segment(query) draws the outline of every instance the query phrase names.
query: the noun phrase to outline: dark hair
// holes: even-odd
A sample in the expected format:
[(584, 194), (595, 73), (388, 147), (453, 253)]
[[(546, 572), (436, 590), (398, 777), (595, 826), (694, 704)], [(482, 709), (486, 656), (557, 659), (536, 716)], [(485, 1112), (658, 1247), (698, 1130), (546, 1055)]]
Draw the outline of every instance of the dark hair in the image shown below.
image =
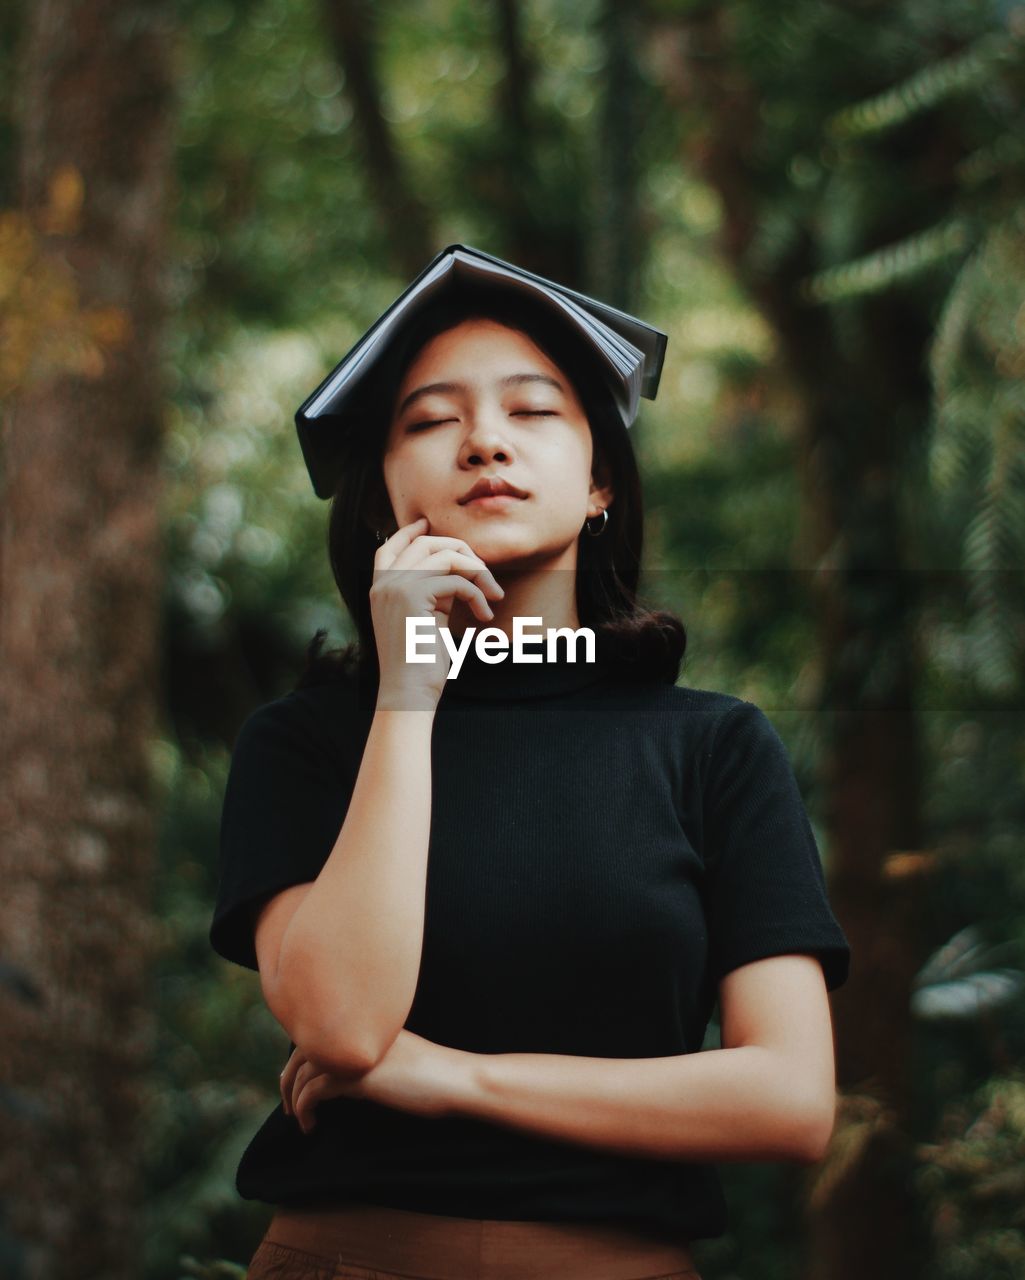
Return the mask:
[(375, 530), (393, 522), (382, 472), (382, 458), (397, 389), (414, 359), (430, 339), (469, 318), (488, 318), (523, 332), (571, 379), (592, 430), (595, 478), (612, 479), (615, 495), (603, 533), (595, 538), (583, 532), (578, 545), (577, 606), (580, 624), (595, 630), (596, 656), (625, 680), (676, 683), (688, 639), (683, 622), (669, 611), (645, 608), (637, 599), (643, 537), (642, 495), (634, 452), (599, 355), (575, 327), (545, 304), (516, 290), (458, 283), (425, 308), (396, 336), (361, 397), (362, 410), (357, 420), (350, 420), (339, 443), (338, 478), (331, 502), (327, 542), (333, 577), (355, 623), (357, 639), (342, 649), (320, 652), (327, 631), (319, 629), (307, 646), (306, 659), (295, 689), (354, 676), (375, 686), (380, 675), (369, 600), (377, 546)]

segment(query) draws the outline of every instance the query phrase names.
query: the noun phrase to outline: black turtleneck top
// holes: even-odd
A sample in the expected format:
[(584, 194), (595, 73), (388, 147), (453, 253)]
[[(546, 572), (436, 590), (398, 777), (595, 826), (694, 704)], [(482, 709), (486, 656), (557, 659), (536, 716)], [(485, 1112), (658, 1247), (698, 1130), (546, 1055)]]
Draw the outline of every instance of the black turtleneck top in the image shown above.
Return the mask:
[[(818, 849), (783, 741), (757, 705), (725, 693), (672, 685), (623, 683), (602, 663), (483, 664), (470, 649), (459, 677), (445, 685), (432, 731), (432, 808), (421, 968), (406, 1028), (434, 1042), (478, 1053), (529, 1052), (619, 1058), (664, 1056), (702, 1051), (720, 980), (730, 969), (769, 955), (798, 951), (819, 957), (829, 991), (847, 980), (850, 948), (829, 906)], [(240, 1196), (285, 1206), (365, 1201), (429, 1213), (476, 1218), (610, 1222), (685, 1241), (725, 1233), (726, 1202), (713, 1164), (638, 1157), (553, 1139), (470, 1117), (423, 1118), (364, 1099), (335, 1098), (320, 1104), (309, 1136), (277, 1105), (251, 1140), (236, 1174)], [(220, 835), (220, 884), (209, 937), (220, 956), (256, 969), (251, 909), (273, 892), (318, 876), (345, 817), (373, 714), (373, 700), (350, 679), (295, 690), (252, 711), (236, 738), (224, 799)]]

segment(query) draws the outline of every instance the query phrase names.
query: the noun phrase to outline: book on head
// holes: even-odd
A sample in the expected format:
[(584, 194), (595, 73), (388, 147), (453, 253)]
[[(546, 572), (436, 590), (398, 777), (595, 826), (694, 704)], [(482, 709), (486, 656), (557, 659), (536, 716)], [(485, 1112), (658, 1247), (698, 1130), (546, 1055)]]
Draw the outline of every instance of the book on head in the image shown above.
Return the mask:
[(519, 290), (538, 298), (562, 315), (592, 344), (609, 373), (609, 385), (626, 428), (636, 419), (639, 397), (656, 398), (668, 338), (664, 332), (608, 304), (467, 245), (453, 244), (440, 251), (341, 359), (296, 411), (295, 420), (303, 455), (317, 495), (325, 499), (333, 494), (338, 446), (337, 429), (361, 383), (385, 351), (404, 322), (454, 281), (496, 285)]

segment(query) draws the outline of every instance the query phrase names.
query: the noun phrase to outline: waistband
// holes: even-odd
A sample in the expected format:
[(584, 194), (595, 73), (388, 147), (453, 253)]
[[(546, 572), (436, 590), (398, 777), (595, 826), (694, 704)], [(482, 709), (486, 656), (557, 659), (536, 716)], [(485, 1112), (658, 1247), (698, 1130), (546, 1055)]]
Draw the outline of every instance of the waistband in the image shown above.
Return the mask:
[(688, 1245), (649, 1238), (641, 1232), (599, 1223), (521, 1221), (454, 1217), (361, 1203), (327, 1208), (277, 1208), (264, 1237), (267, 1241), (331, 1259), (333, 1264), (400, 1273), (424, 1280), (546, 1280), (556, 1275), (561, 1280), (630, 1280), (675, 1276), (696, 1268)]

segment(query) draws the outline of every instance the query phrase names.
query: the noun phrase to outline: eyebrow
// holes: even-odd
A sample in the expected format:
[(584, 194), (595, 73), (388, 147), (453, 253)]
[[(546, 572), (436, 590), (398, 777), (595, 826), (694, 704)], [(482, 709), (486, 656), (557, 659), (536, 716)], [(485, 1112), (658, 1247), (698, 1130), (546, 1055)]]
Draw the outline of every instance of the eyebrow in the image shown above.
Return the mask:
[[(410, 392), (403, 400), (396, 411), (396, 417), (400, 416), (416, 399), (433, 392), (450, 393), (466, 390), (467, 384), (458, 382), (437, 382), (419, 387)], [(499, 380), (499, 386), (508, 386), (534, 382), (540, 382), (548, 384), (565, 394), (565, 389), (559, 381), (547, 374), (530, 372), (509, 375)]]

